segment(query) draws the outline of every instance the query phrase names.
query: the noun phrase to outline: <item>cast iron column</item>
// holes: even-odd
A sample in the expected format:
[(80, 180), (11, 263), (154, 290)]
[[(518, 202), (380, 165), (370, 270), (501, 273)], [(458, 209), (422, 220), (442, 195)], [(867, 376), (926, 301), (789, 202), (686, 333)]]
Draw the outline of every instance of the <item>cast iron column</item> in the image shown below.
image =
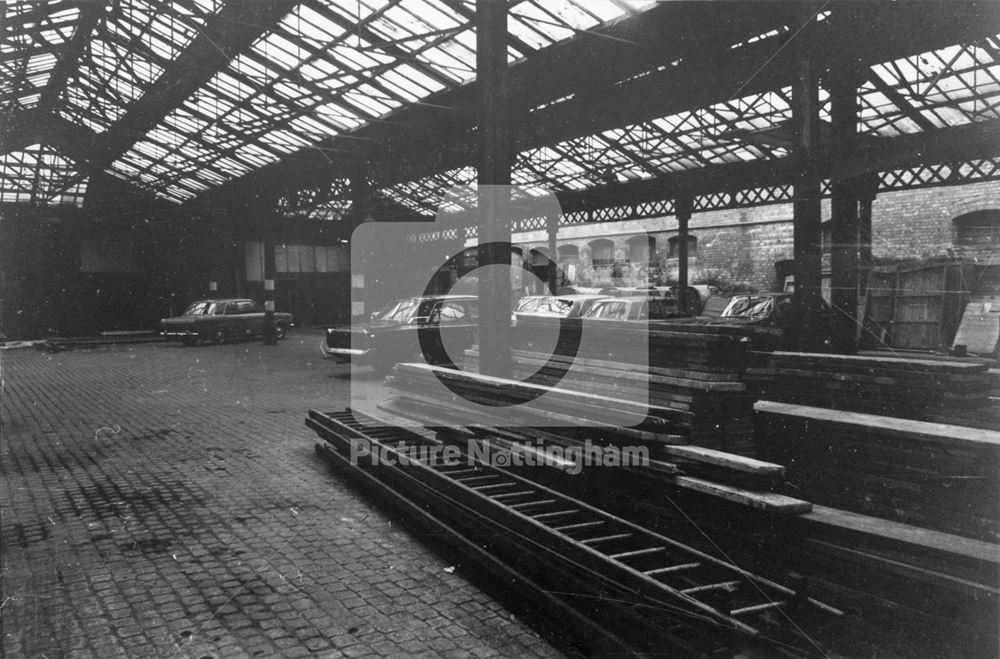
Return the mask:
[(878, 174), (873, 172), (861, 177), (859, 193), (859, 236), (861, 265), (867, 268), (875, 264), (872, 249), (872, 206), (877, 194), (880, 180)]
[(559, 220), (558, 216), (547, 215), (546, 220), (546, 224), (550, 256), (547, 269), (547, 275), (550, 294), (555, 295), (558, 291), (558, 249), (557, 240), (558, 224)]
[(678, 223), (678, 308), (683, 313), (688, 313), (689, 304), (688, 285), (689, 274), (688, 269), (688, 245), (689, 221), (692, 215), (693, 201), (689, 195), (680, 195), (675, 200), (675, 213)]
[(272, 197), (268, 196), (259, 200), (262, 204), (263, 249), (264, 263), (264, 302), (263, 345), (277, 345), (276, 327), (274, 318), (275, 302), (275, 239), (277, 219), (275, 205)]
[[(845, 354), (853, 354), (857, 352), (858, 248), (858, 180), (854, 178), (833, 180), (831, 211), (831, 303), (832, 313), (830, 328), (833, 351)], [(837, 172), (849, 172), (852, 159), (852, 139), (856, 136), (858, 119), (857, 89), (860, 81), (852, 62), (842, 61), (831, 70), (829, 81), (831, 100), (832, 146), (833, 169)]]
[(820, 317), (821, 299), (821, 191), (817, 165), (819, 110), (817, 70), (808, 48), (811, 31), (806, 28), (798, 37), (798, 73), (793, 81), (792, 98), (792, 120), (794, 131), (792, 156), (796, 165), (793, 208), (794, 292), (793, 302), (794, 320), (792, 331), (794, 344), (801, 350), (808, 351), (818, 349), (822, 344), (826, 328)]
[[(509, 214), (510, 201), (508, 193), (498, 195), (483, 186), (510, 186), (512, 161), (507, 66), (507, 3), (503, 0), (476, 0), (476, 21), (479, 152), (478, 166), (479, 202), (479, 240), (480, 352), (480, 367), (484, 374), (500, 377), (510, 377), (510, 326), (511, 298), (509, 269), (511, 257)], [(487, 267), (494, 264), (507, 267)]]

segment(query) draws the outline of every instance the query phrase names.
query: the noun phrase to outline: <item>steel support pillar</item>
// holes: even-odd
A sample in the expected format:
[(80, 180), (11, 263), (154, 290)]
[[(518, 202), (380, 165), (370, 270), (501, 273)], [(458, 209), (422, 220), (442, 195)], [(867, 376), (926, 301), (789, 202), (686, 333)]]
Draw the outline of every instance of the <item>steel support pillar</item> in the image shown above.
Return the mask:
[(510, 263), (511, 259), (510, 198), (505, 188), (494, 186), (509, 186), (511, 180), (512, 154), (507, 65), (507, 2), (494, 0), (476, 0), (476, 23), (479, 151), (478, 155), (479, 213), (479, 231), (480, 363), (481, 373), (499, 377), (511, 377), (511, 356), (510, 322), (511, 304)]
[(860, 178), (859, 192), (859, 207), (858, 211), (859, 225), (858, 229), (859, 233), (860, 261), (863, 267), (871, 267), (874, 263), (872, 248), (872, 205), (877, 195), (879, 184), (879, 175), (874, 172)]
[(678, 223), (678, 307), (681, 312), (688, 313), (690, 303), (688, 291), (689, 279), (689, 259), (688, 248), (689, 222), (692, 215), (693, 201), (688, 194), (675, 198), (675, 213)]
[[(832, 181), (831, 221), (831, 304), (830, 335), (833, 351), (852, 355), (857, 352), (859, 243), (859, 193), (860, 181), (853, 179)], [(856, 135), (858, 122), (858, 103), (857, 90), (860, 83), (858, 72), (849, 62), (843, 62), (830, 71), (829, 82), (831, 100), (832, 156), (840, 171), (849, 171), (852, 157), (851, 140)]]
[(794, 179), (793, 222), (794, 282), (792, 340), (799, 350), (810, 351), (821, 347), (826, 328), (821, 316), (821, 188), (817, 165), (819, 155), (818, 134), (819, 117), (818, 72), (808, 49), (809, 29), (798, 36), (798, 74), (793, 81), (792, 98), (792, 120), (794, 131), (792, 156), (796, 164), (796, 174)]
[(264, 316), (262, 329), (263, 339), (263, 345), (277, 345), (277, 334), (274, 316), (275, 306), (275, 244), (278, 218), (275, 209), (275, 200), (269, 195), (259, 199), (261, 218), (261, 225), (263, 237), (263, 249), (264, 265), (263, 269), (264, 283)]
[(547, 268), (547, 275), (549, 291), (553, 295), (557, 294), (558, 284), (558, 248), (557, 244), (558, 222), (558, 216), (550, 215), (546, 219), (546, 227), (547, 231), (549, 255), (550, 255)]

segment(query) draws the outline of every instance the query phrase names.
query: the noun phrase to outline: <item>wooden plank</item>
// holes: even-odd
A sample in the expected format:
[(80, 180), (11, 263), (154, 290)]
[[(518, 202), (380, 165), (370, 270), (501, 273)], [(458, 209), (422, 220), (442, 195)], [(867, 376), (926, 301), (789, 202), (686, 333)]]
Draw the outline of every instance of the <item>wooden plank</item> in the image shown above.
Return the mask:
[(672, 456), (723, 467), (746, 473), (773, 476), (780, 476), (784, 474), (785, 470), (784, 466), (778, 464), (762, 461), (712, 449), (694, 446), (667, 446), (662, 449), (667, 454)]
[(818, 363), (825, 364), (854, 364), (874, 367), (889, 366), (899, 366), (912, 370), (924, 370), (963, 373), (985, 372), (988, 368), (983, 364), (958, 361), (946, 361), (900, 357), (888, 357), (874, 356), (870, 354), (862, 355), (836, 355), (832, 354), (777, 351), (772, 353), (751, 353), (751, 357), (759, 355), (764, 358), (776, 362), (786, 359), (797, 360), (813, 360)]
[(834, 531), (872, 539), (895, 547), (908, 548), (912, 551), (932, 551), (951, 556), (957, 559), (991, 564), (1000, 568), (1000, 545), (970, 538), (843, 510), (814, 504), (811, 512), (804, 515), (801, 520), (829, 527)]
[(819, 422), (856, 427), (866, 435), (871, 435), (874, 429), (885, 436), (901, 437), (923, 442), (933, 442), (951, 446), (975, 446), (991, 449), (1000, 449), (1000, 432), (954, 425), (943, 424), (854, 412), (767, 401), (759, 401), (753, 406), (757, 413), (787, 416), (814, 422)]
[(732, 502), (769, 512), (785, 514), (800, 514), (809, 512), (813, 507), (810, 502), (780, 494), (765, 492), (754, 492), (697, 478), (686, 476), (677, 476), (674, 480), (678, 486)]

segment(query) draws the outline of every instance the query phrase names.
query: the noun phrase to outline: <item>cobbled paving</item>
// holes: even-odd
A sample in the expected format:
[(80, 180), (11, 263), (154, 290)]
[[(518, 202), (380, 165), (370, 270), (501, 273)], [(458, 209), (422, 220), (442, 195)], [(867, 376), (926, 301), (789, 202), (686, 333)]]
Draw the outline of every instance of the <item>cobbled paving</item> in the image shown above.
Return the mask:
[(177, 344), (122, 345), (49, 354), (29, 349), (0, 351), (0, 503), (2, 510), (0, 621), (4, 654), (9, 657), (192, 657), (559, 656), (556, 651), (532, 631), (348, 487), (312, 452), (317, 437), (303, 425), (307, 408), (334, 410), (348, 405), (347, 368), (318, 358), (319, 333), (301, 330), (275, 347), (244, 343), (185, 348)]

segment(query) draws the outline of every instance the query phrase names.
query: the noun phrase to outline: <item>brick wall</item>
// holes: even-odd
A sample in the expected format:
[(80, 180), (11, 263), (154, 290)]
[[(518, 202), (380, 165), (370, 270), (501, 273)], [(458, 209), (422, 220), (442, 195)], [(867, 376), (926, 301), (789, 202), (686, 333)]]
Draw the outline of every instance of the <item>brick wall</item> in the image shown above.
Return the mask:
[[(697, 253), (690, 261), (690, 281), (721, 279), (735, 285), (744, 285), (760, 290), (770, 290), (777, 285), (775, 263), (793, 258), (792, 205), (783, 204), (751, 208), (695, 213), (690, 222), (689, 233), (697, 238)], [(966, 213), (989, 209), (1000, 209), (1000, 182), (987, 182), (961, 186), (934, 188), (881, 194), (873, 204), (873, 254), (878, 259), (917, 259), (965, 252), (954, 245), (955, 236), (954, 219)], [(559, 245), (572, 244), (579, 248), (581, 260), (586, 263), (590, 257), (589, 242), (599, 238), (609, 238), (615, 242), (617, 258), (627, 258), (626, 240), (645, 231), (655, 238), (657, 253), (667, 254), (669, 238), (677, 235), (676, 218), (669, 216), (610, 224), (574, 226), (561, 229), (558, 238)], [(543, 231), (515, 235), (515, 240), (525, 251), (548, 244)], [(665, 264), (667, 277), (676, 277), (676, 259), (666, 259)], [(823, 220), (830, 218), (830, 201), (823, 200)]]

